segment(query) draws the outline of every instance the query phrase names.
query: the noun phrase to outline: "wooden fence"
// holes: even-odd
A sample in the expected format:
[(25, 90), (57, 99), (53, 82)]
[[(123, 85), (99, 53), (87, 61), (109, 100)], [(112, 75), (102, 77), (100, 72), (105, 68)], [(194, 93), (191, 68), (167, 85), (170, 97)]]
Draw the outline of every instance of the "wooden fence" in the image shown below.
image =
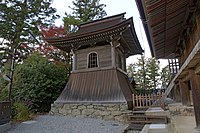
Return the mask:
[(136, 108), (141, 108), (156, 107), (160, 107), (164, 109), (165, 107), (165, 103), (164, 98), (165, 98), (164, 94), (165, 94), (163, 91), (162, 93), (152, 94), (141, 94), (137, 95), (133, 94), (133, 107)]
[(0, 125), (5, 124), (9, 122), (10, 122), (11, 116), (11, 102), (5, 101), (0, 101)]

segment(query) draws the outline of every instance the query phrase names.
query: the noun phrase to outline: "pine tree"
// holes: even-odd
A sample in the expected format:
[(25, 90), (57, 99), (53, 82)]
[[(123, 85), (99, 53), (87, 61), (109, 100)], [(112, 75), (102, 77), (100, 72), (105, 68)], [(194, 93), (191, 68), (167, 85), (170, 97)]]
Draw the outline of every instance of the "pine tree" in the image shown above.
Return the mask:
[(167, 66), (162, 69), (161, 74), (161, 79), (160, 77), (161, 85), (161, 89), (166, 89), (169, 83), (170, 79), (170, 72), (168, 64)]
[(159, 84), (160, 80), (159, 82), (160, 76), (160, 72), (159, 61), (154, 58), (148, 58), (147, 63), (146, 69), (147, 81), (147, 85), (148, 87), (146, 88), (153, 90), (155, 90)]
[[(28, 0), (2, 0), (0, 4), (0, 38), (4, 39), (0, 42), (1, 48), (0, 46), (1, 50), (7, 52), (6, 55), (10, 54), (10, 57), (6, 57), (9, 58), (10, 59), (14, 50), (14, 49), (18, 48), (19, 49), (14, 52), (19, 54), (18, 55), (14, 57), (19, 57), (29, 52), (30, 51), (28, 51), (19, 45), (23, 44), (30, 44), (34, 45), (35, 43), (39, 43), (39, 39), (40, 33), (38, 27), (39, 24), (45, 25), (49, 25), (59, 16), (55, 15), (56, 10), (50, 6), (51, 4), (51, 0), (32, 0), (34, 1)], [(7, 58), (2, 55), (1, 58)], [(7, 46), (6, 48), (1, 45)]]
[(66, 30), (73, 32), (77, 30), (77, 27), (80, 23), (87, 22), (98, 19), (102, 18), (107, 15), (104, 9), (104, 8), (106, 5), (98, 3), (101, 1), (99, 0), (76, 0), (72, 2), (74, 7), (70, 7), (72, 10), (73, 11), (72, 14), (70, 14), (66, 13), (66, 17), (63, 19)]
[(131, 77), (134, 77), (135, 80), (137, 85), (136, 88), (140, 93), (143, 92), (152, 91), (156, 89), (160, 84), (161, 86), (161, 88), (166, 88), (167, 85), (169, 80), (169, 69), (166, 69), (169, 67), (163, 68), (161, 73), (161, 69), (159, 65), (159, 61), (154, 58), (146, 58), (143, 56), (140, 57), (137, 62), (130, 64), (127, 68), (128, 75)]
[(4, 55), (0, 55), (1, 62), (4, 59), (8, 61), (8, 59), (10, 60), (11, 68), (10, 76), (9, 76), (11, 80), (10, 83), (10, 89), (12, 85), (12, 80), (14, 68), (14, 64), (16, 59), (24, 55), (27, 51), (21, 47), (19, 46), (22, 44), (30, 44), (35, 45), (33, 44), (40, 42), (38, 41), (39, 37), (39, 30), (37, 26), (40, 24), (46, 25), (50, 25), (58, 16), (54, 14), (57, 11), (49, 5), (51, 5), (51, 0), (1, 0), (0, 5), (0, 38), (3, 38), (3, 41), (0, 43), (2, 47), (2, 45), (6, 45), (7, 47), (6, 49), (1, 47), (4, 51)]

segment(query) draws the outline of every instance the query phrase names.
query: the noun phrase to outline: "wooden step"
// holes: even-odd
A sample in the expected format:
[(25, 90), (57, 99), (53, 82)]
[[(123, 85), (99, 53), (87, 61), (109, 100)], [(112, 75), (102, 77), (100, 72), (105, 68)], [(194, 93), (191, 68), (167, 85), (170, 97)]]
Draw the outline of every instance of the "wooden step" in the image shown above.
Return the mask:
[(146, 115), (129, 115), (128, 118), (129, 118), (129, 122), (134, 123), (163, 123), (167, 124), (168, 123), (168, 119), (167, 116), (154, 116), (150, 115), (152, 116)]
[(159, 121), (145, 120), (132, 120), (128, 122), (136, 124), (137, 123), (150, 124), (167, 124), (163, 121)]
[(133, 114), (145, 114), (145, 111), (133, 111)]
[(132, 118), (149, 118), (162, 119), (167, 119), (167, 116), (163, 116), (155, 115), (157, 116), (153, 115), (130, 115), (127, 117)]
[(149, 121), (145, 120), (132, 120), (128, 122), (135, 123), (144, 123), (145, 124), (152, 123), (152, 121), (147, 120)]

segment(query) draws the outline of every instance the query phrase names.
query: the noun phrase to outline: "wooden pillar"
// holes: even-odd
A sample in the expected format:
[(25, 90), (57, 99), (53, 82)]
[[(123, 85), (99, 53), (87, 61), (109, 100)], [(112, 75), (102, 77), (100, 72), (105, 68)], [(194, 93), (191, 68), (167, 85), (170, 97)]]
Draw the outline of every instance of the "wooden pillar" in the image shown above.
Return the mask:
[(76, 55), (74, 50), (72, 50), (73, 57), (73, 61), (71, 62), (73, 62), (72, 67), (72, 71), (76, 70), (76, 61), (77, 63), (76, 59)]
[(177, 102), (181, 102), (180, 89), (179, 85), (177, 84), (175, 84), (174, 91), (174, 100)]
[(196, 127), (199, 131), (200, 129), (200, 75), (195, 74), (195, 71), (193, 70), (189, 70), (189, 74), (191, 78), (190, 83), (192, 91), (193, 102), (195, 115), (196, 123)]
[(127, 69), (126, 71), (126, 58), (124, 54), (123, 55), (123, 60), (122, 58), (123, 61), (122, 65), (123, 63), (123, 69), (126, 73)]
[(197, 15), (196, 18), (197, 29), (199, 38), (200, 38), (200, 23), (199, 25), (200, 21), (200, 15)]
[(184, 81), (180, 80), (179, 83), (181, 97), (181, 101), (183, 105), (189, 106), (190, 104), (190, 99), (189, 95), (190, 95), (188, 83), (187, 85), (187, 82), (182, 82)]
[(116, 67), (116, 51), (115, 46), (116, 46), (118, 41), (114, 39), (112, 39), (110, 43), (111, 45), (111, 52), (112, 66), (115, 67)]

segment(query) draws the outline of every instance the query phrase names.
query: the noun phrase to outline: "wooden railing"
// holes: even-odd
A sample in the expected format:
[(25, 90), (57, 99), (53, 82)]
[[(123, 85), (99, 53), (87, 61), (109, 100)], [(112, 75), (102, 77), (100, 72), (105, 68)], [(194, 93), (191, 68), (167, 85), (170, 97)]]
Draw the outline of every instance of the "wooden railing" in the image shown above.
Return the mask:
[(7, 101), (0, 101), (0, 125), (5, 124), (9, 122), (10, 122), (11, 116), (11, 103)]
[(160, 107), (164, 109), (165, 107), (164, 94), (165, 94), (163, 91), (162, 93), (152, 94), (141, 94), (137, 95), (133, 94), (133, 107), (136, 108), (141, 108), (156, 107)]

